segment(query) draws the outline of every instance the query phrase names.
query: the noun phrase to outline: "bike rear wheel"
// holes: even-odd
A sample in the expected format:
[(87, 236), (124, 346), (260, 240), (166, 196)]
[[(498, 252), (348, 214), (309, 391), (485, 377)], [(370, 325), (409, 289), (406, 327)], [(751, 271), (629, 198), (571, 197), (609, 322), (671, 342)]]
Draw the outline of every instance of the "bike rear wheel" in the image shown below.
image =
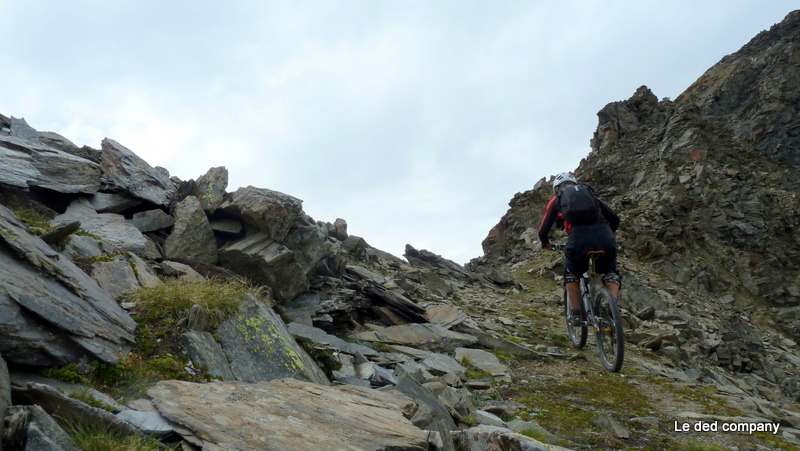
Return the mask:
[[(578, 349), (583, 348), (586, 344), (588, 336), (588, 329), (585, 321), (583, 321), (581, 326), (573, 326), (571, 319), (571, 306), (568, 298), (566, 288), (564, 291), (564, 297), (565, 315), (567, 326), (567, 330), (573, 346)], [(580, 306), (581, 318), (586, 319), (586, 314), (582, 301)]]
[(607, 289), (601, 288), (597, 293), (595, 306), (595, 313), (597, 317), (598, 325), (596, 332), (596, 339), (600, 358), (605, 369), (610, 372), (616, 372), (620, 370), (623, 364), (624, 354), (624, 337), (620, 312), (617, 301)]

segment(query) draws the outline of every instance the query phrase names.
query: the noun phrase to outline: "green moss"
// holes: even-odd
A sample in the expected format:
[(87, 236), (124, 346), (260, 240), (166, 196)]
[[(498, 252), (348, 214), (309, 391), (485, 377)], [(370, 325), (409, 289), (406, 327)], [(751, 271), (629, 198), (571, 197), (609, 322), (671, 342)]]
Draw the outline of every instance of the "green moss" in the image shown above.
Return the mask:
[(96, 235), (86, 231), (82, 230), (78, 230), (74, 232), (75, 235), (91, 237), (99, 241), (100, 237)]
[(506, 340), (513, 343), (518, 344), (524, 343), (525, 341), (523, 338), (509, 335), (502, 337)]
[(105, 254), (103, 255), (102, 255), (90, 257), (88, 259), (94, 262), (110, 262), (114, 261), (115, 257), (113, 254)]
[(654, 408), (645, 394), (628, 378), (621, 375), (602, 372), (592, 372), (569, 378), (550, 378), (536, 379), (527, 386), (513, 385), (503, 390), (503, 398), (515, 400), (528, 406), (524, 414), (517, 414), (522, 419), (528, 419), (535, 414), (537, 420), (543, 428), (557, 435), (575, 440), (580, 437), (594, 437), (604, 443), (610, 439), (605, 433), (592, 424), (600, 412), (611, 410), (618, 412), (624, 412), (626, 417), (648, 415)]
[(521, 431), (520, 430), (520, 434), (546, 444), (551, 444), (548, 435), (541, 431), (529, 429), (525, 429)]
[(731, 416), (736, 416), (742, 414), (726, 401), (715, 396), (717, 392), (715, 388), (707, 386), (696, 386), (676, 383), (671, 381), (664, 380), (648, 374), (645, 379), (648, 383), (655, 384), (672, 393), (681, 399), (695, 403), (703, 407), (702, 413), (710, 415)]
[(520, 357), (516, 355), (509, 351), (497, 349), (493, 349), (489, 351), (498, 358), (501, 362), (508, 362), (515, 361)]
[(84, 390), (76, 391), (70, 394), (69, 397), (83, 402), (88, 405), (96, 408), (100, 408), (108, 411), (113, 412), (113, 408), (104, 404), (104, 403), (93, 396), (88, 390)]
[(473, 427), (478, 425), (479, 423), (477, 418), (477, 414), (472, 413), (467, 415), (463, 418), (468, 427)]
[(459, 363), (466, 369), (465, 372), (466, 377), (471, 380), (478, 380), (491, 379), (492, 375), (489, 373), (478, 368), (473, 365), (472, 361), (469, 357), (465, 356), (460, 359)]
[(671, 449), (678, 451), (725, 451), (730, 448), (714, 443), (703, 442), (698, 440), (687, 440), (685, 441), (681, 441), (673, 442)]
[(370, 344), (370, 348), (371, 347), (377, 351), (384, 352), (393, 352), (396, 350), (392, 346), (385, 343), (379, 342), (375, 342)]
[(558, 333), (548, 332), (545, 337), (547, 341), (552, 341), (555, 345), (559, 346), (563, 346), (567, 344), (568, 340), (567, 336), (563, 334)]
[(40, 234), (46, 233), (48, 231), (52, 230), (49, 219), (32, 209), (28, 208), (13, 209), (13, 213), (24, 223), (30, 228), (34, 229), (35, 233)]
[(70, 383), (86, 385), (90, 382), (88, 378), (80, 374), (77, 364), (69, 364), (62, 367), (46, 368), (39, 373), (44, 377), (55, 379)]

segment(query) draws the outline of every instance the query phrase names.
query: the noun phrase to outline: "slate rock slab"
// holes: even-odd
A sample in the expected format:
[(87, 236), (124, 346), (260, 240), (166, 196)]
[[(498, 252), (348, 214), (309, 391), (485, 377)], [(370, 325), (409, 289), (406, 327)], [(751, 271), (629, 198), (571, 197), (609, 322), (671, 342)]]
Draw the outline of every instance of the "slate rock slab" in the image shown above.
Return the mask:
[(251, 384), (238, 382), (224, 382), (209, 384), (197, 384), (179, 381), (161, 381), (147, 392), (161, 414), (169, 420), (191, 430), (196, 437), (202, 437), (209, 449), (281, 451), (336, 450), (370, 450), (419, 451), (428, 449), (428, 432), (413, 426), (402, 412), (412, 413), (417, 406), (407, 398), (354, 386), (322, 386), (288, 378)]
[(293, 225), (302, 217), (303, 213), (301, 200), (283, 193), (267, 189), (249, 186), (240, 188), (233, 193), (229, 194), (228, 198), (219, 208), (230, 216), (236, 217), (266, 233), (269, 239), (281, 242), (288, 234)]
[(0, 287), (4, 287), (0, 294), (0, 352), (9, 364), (32, 366), (57, 366), (75, 362), (82, 356), (109, 364), (117, 364), (121, 355), (125, 355), (133, 342), (136, 324), (105, 290), (74, 264), (56, 252), (39, 238), (29, 232), (26, 226), (7, 208), (0, 206)]
[(511, 382), (511, 377), (508, 368), (502, 364), (496, 355), (485, 350), (469, 348), (457, 348), (455, 351), (456, 360), (461, 361), (469, 361), (471, 365), (491, 375), (494, 380), (505, 382)]
[(181, 341), (185, 346), (194, 366), (198, 368), (203, 368), (210, 374), (221, 377), (225, 380), (236, 380), (229, 363), (227, 357), (222, 348), (213, 337), (211, 333), (203, 331), (191, 331), (181, 335)]
[(287, 326), (290, 333), (299, 340), (310, 342), (319, 343), (336, 350), (352, 355), (359, 353), (365, 356), (376, 356), (380, 353), (369, 347), (345, 341), (318, 328), (298, 323), (292, 322)]
[(179, 202), (174, 211), (175, 223), (172, 231), (166, 240), (164, 247), (165, 254), (168, 259), (189, 261), (214, 265), (218, 259), (216, 240), (212, 229), (198, 199), (193, 196), (187, 196), (183, 201)]
[(110, 138), (105, 138), (101, 144), (101, 165), (104, 174), (116, 188), (134, 197), (139, 198), (160, 206), (168, 206), (176, 190), (175, 184), (170, 180), (169, 175), (165, 171), (154, 168), (130, 150)]
[(223, 322), (218, 331), (222, 347), (231, 364), (231, 369), (237, 380), (249, 382), (264, 381), (289, 377), (297, 378), (320, 384), (330, 384), (321, 368), (316, 363), (294, 339), (279, 316), (269, 306), (246, 294), (238, 315)]
[(80, 451), (80, 449), (74, 442), (68, 433), (64, 431), (58, 423), (39, 406), (34, 405), (26, 406), (13, 406), (5, 420), (8, 426), (7, 434), (3, 437), (6, 449), (23, 449), (27, 451)]
[(206, 212), (213, 213), (224, 201), (225, 190), (228, 184), (228, 170), (223, 166), (209, 169), (207, 173), (197, 179), (194, 191), (194, 196), (198, 198)]
[(69, 397), (58, 390), (48, 385), (35, 383), (28, 383), (25, 387), (12, 386), (12, 392), (15, 402), (26, 405), (38, 405), (50, 415), (56, 415), (68, 424), (100, 427), (107, 431), (124, 435), (130, 435), (136, 432), (135, 426), (117, 417), (113, 414), (103, 409), (90, 406), (81, 401)]
[(51, 220), (54, 225), (62, 224), (74, 221), (79, 221), (81, 230), (90, 233), (102, 241), (104, 249), (110, 253), (114, 251), (128, 251), (138, 254), (143, 252), (147, 243), (146, 239), (136, 227), (122, 215), (114, 213), (108, 213), (98, 214), (91, 205), (87, 199), (78, 199), (73, 201), (64, 213)]
[(371, 342), (380, 342), (420, 348), (431, 351), (448, 352), (453, 352), (455, 348), (468, 346), (476, 344), (478, 339), (470, 335), (454, 332), (433, 324), (419, 324), (415, 323), (388, 327), (373, 331), (367, 331), (355, 334), (353, 338)]
[(0, 184), (21, 188), (26, 190), (32, 187), (42, 188), (62, 193), (93, 193), (98, 190), (101, 173), (100, 166), (96, 163), (53, 148), (12, 136), (0, 136), (0, 159), (3, 163), (0, 167)]
[(457, 449), (465, 451), (513, 450), (518, 451), (567, 451), (566, 449), (553, 445), (548, 445), (528, 437), (521, 434), (515, 433), (506, 428), (486, 425), (478, 425), (480, 426), (470, 428), (457, 432), (453, 435)]
[(264, 232), (259, 232), (252, 235), (226, 245), (219, 250), (220, 265), (251, 279), (256, 283), (266, 285), (270, 287), (275, 298), (280, 302), (287, 302), (310, 287), (306, 270), (302, 267), (295, 252), (283, 245), (274, 241)]

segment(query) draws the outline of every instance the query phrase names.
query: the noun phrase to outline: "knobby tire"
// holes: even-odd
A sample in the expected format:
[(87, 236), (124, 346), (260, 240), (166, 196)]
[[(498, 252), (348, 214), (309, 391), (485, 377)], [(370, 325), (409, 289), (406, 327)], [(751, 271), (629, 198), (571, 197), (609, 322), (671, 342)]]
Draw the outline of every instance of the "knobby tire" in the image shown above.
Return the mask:
[(600, 358), (605, 369), (610, 372), (618, 372), (621, 368), (623, 364), (624, 354), (624, 337), (621, 316), (617, 301), (607, 289), (600, 289), (597, 294), (596, 301), (596, 315), (598, 316), (599, 326), (596, 332), (596, 339)]

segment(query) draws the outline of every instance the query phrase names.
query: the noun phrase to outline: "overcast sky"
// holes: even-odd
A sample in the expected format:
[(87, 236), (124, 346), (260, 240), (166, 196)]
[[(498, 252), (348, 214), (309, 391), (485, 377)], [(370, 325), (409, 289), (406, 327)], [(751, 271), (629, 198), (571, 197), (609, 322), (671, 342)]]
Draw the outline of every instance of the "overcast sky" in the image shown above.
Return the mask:
[(658, 98), (675, 98), (710, 67), (797, 8), (796, 0), (445, 1), (339, 0), (316, 1), (96, 0), (0, 0), (0, 114), (24, 119), (37, 130), (57, 132), (77, 144), (99, 148), (103, 137), (115, 139), (154, 166), (163, 166), (182, 180), (195, 179), (212, 167), (225, 166), (229, 172), (229, 192), (248, 185), (280, 191), (303, 200), (304, 211), (321, 222), (345, 218), (350, 234), (361, 236), (373, 246), (401, 257), (406, 243), (463, 264), (482, 253), (481, 242), (506, 211), (513, 194), (530, 189), (539, 178), (574, 169), (590, 150), (589, 141), (597, 125), (596, 113), (608, 103), (628, 99), (640, 85), (647, 85)]

